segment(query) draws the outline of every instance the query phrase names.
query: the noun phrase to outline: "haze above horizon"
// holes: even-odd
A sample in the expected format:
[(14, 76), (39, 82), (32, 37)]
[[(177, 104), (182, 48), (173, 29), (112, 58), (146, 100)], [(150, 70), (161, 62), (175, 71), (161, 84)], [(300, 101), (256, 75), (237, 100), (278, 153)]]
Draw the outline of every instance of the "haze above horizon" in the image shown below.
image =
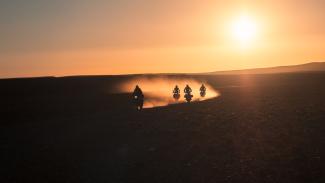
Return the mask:
[(266, 1), (248, 0), (215, 1), (181, 0), (177, 1), (167, 0), (150, 1), (146, 0), (125, 0), (113, 1), (96, 0), (92, 1), (82, 0), (32, 0), (28, 1), (18, 0), (6, 0), (0, 2), (0, 78), (46, 76), (127, 74), (138, 73), (176, 73), (207, 72), (221, 70), (231, 70), (300, 64), (312, 61), (320, 61), (325, 59), (325, 26), (324, 22), (325, 16), (323, 9), (325, 1), (312, 0), (298, 1)]

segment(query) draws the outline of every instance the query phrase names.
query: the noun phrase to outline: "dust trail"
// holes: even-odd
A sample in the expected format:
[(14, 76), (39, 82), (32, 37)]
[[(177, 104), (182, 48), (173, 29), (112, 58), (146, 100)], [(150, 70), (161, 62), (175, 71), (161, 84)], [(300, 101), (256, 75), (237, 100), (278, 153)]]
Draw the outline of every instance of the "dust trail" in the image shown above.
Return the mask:
[[(133, 92), (135, 85), (139, 85), (145, 95), (144, 108), (149, 108), (161, 106), (165, 106), (170, 104), (183, 103), (185, 102), (183, 90), (187, 83), (193, 90), (192, 94), (194, 95), (192, 101), (201, 101), (217, 97), (220, 95), (218, 91), (206, 83), (198, 80), (192, 79), (185, 79), (167, 78), (161, 77), (153, 78), (139, 77), (130, 80), (123, 83), (118, 86), (119, 92), (128, 93)], [(178, 85), (181, 91), (181, 98), (177, 101), (173, 98), (173, 94), (172, 92), (176, 84)], [(200, 97), (200, 92), (199, 90), (203, 82), (206, 87), (207, 91), (205, 98)]]

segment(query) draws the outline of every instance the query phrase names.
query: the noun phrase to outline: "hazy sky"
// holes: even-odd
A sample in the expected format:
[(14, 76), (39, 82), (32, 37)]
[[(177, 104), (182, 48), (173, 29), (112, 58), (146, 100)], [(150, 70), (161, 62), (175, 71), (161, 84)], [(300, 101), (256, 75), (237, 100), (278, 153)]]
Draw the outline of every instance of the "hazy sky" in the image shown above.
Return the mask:
[[(53, 75), (57, 76), (68, 75), (105, 74), (145, 73), (166, 72), (199, 72), (281, 65), (298, 64), (313, 61), (323, 61), (325, 57), (325, 0), (275, 0), (269, 1), (257, 0), (253, 1), (197, 0), (62, 0), (0, 0), (0, 77), (19, 77)], [(230, 25), (243, 15), (249, 17), (256, 27), (256, 32), (244, 46), (235, 39)]]

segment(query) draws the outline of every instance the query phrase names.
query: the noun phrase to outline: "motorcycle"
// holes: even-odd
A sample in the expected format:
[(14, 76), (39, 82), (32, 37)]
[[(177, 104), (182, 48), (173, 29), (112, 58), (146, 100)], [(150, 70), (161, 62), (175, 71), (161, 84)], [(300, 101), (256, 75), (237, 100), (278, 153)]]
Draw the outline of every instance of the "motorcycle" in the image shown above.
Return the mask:
[(133, 97), (133, 101), (135, 105), (137, 110), (142, 110), (143, 108), (144, 98), (145, 97), (141, 96), (134, 95)]
[(180, 99), (180, 94), (179, 93), (175, 93), (174, 92), (173, 97), (176, 101)]
[(201, 97), (205, 97), (206, 95), (206, 91), (202, 90), (201, 92), (200, 90), (200, 95)]
[(187, 103), (190, 103), (193, 97), (193, 95), (189, 93), (186, 93), (184, 96), (185, 100), (186, 98)]

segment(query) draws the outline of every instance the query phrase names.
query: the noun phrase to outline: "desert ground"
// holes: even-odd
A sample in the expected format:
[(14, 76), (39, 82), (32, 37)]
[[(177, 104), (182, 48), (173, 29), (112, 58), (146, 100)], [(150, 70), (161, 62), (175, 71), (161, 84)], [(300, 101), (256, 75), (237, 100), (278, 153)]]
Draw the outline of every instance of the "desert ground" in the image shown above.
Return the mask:
[[(116, 85), (138, 76), (96, 76), (31, 78), (27, 79), (0, 79), (1, 124), (0, 139), (0, 183), (23, 182), (43, 183), (48, 182), (130, 183), (135, 182), (166, 183), (182, 182), (187, 183), (206, 183), (225, 182), (256, 183), (267, 182), (272, 183), (325, 182), (325, 72), (310, 72), (308, 73), (236, 75), (163, 75), (168, 79), (178, 78), (204, 81), (220, 92), (220, 96), (212, 99), (199, 102), (176, 104), (145, 109), (141, 111), (136, 111), (130, 100), (130, 93), (113, 92)], [(163, 76), (157, 75), (142, 76), (152, 78)]]

